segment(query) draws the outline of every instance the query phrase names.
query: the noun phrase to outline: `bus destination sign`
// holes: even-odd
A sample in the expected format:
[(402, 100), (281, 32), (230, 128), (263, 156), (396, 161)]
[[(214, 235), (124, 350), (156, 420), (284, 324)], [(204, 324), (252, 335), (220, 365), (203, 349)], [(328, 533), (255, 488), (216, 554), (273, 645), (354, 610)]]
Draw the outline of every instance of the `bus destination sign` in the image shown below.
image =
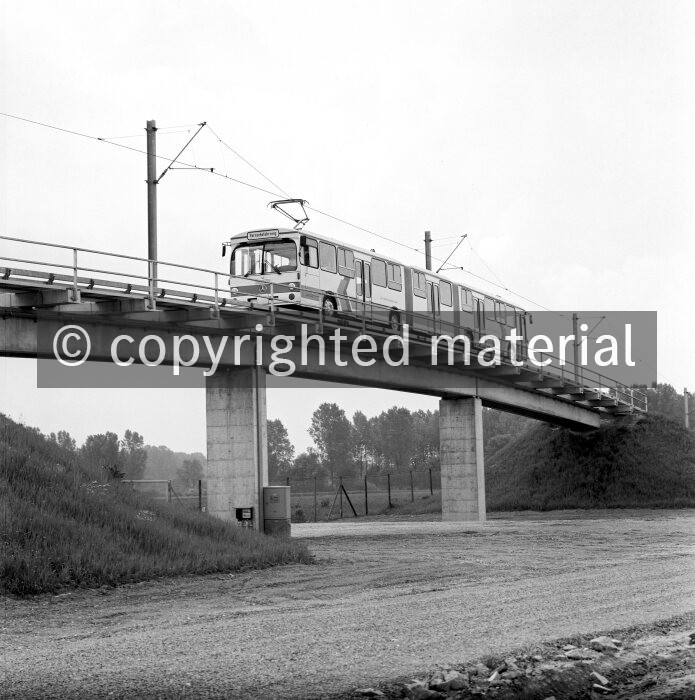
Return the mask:
[(247, 233), (247, 240), (252, 240), (272, 238), (279, 238), (279, 230), (275, 229), (276, 230), (268, 230), (252, 231)]

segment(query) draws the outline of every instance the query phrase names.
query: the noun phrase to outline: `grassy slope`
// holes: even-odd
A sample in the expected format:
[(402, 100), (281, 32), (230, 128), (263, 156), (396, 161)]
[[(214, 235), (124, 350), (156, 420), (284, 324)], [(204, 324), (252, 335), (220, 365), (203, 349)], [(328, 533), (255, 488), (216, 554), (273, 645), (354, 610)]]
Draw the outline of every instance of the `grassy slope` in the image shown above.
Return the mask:
[(660, 416), (648, 416), (636, 422), (608, 425), (595, 432), (581, 434), (540, 425), (521, 436), (491, 456), (486, 467), (486, 489), (489, 510), (498, 510), (612, 507), (668, 507), (695, 506), (695, 436), (687, 433), (679, 424)]
[[(491, 455), (486, 455), (485, 479), (488, 511), (571, 509), (578, 508), (682, 507), (695, 507), (695, 435), (686, 432), (680, 424), (661, 416), (647, 416), (636, 422), (602, 426), (600, 430), (583, 434), (539, 424)], [(422, 498), (384, 511), (398, 516), (441, 512), (441, 495), (437, 492), (433, 497)]]
[(51, 592), (68, 587), (94, 587), (106, 584), (111, 585), (170, 575), (262, 568), (278, 564), (312, 561), (304, 545), (268, 537), (244, 530), (197, 512), (183, 509), (173, 504), (157, 504), (117, 482), (103, 483), (105, 475), (82, 464), (74, 453), (64, 450), (36, 430), (17, 424), (0, 414), (0, 535), (2, 550), (0, 565), (0, 591), (19, 594)]

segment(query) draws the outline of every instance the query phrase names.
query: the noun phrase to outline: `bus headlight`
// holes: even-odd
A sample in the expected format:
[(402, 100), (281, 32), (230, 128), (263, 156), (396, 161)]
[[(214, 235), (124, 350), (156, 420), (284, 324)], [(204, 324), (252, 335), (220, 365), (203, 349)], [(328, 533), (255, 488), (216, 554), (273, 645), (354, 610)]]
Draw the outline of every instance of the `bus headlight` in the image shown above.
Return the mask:
[(231, 289), (231, 293), (237, 294), (238, 292), (238, 288), (234, 287), (232, 288)]
[(295, 284), (293, 283), (289, 283), (289, 288), (291, 289), (295, 289)]

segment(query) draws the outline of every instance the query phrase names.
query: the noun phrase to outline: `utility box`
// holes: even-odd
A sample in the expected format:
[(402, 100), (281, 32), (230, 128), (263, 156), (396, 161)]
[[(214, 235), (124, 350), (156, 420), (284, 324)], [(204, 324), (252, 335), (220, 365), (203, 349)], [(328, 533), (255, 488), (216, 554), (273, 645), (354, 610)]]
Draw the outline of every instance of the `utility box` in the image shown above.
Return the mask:
[(254, 507), (247, 507), (243, 508), (235, 508), (236, 519), (237, 525), (241, 527), (249, 528), (253, 528)]
[(290, 536), (291, 530), (290, 486), (268, 486), (263, 488), (263, 504), (264, 532), (271, 535)]

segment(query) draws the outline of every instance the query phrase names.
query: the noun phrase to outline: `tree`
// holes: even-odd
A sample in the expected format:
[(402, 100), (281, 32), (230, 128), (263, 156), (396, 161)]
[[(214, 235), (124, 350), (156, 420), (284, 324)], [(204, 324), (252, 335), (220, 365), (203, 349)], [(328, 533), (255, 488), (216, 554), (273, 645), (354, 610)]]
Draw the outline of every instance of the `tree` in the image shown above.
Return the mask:
[(102, 434), (97, 434), (88, 436), (80, 451), (83, 457), (89, 464), (103, 468), (120, 470), (121, 465), (121, 457), (119, 453), (119, 442), (118, 437), (115, 433), (109, 432)]
[(413, 463), (416, 468), (438, 468), (440, 464), (439, 459), (439, 411), (419, 410), (413, 413)]
[(333, 482), (335, 476), (348, 476), (354, 471), (353, 448), (353, 434), (352, 425), (346, 416), (344, 410), (334, 403), (322, 403), (312, 416), (311, 425), (308, 431), (314, 442), (323, 465), (330, 474), (331, 482)]
[(140, 434), (134, 431), (126, 430), (120, 444), (121, 463), (123, 470), (129, 479), (142, 479), (144, 475), (147, 459), (147, 453), (144, 447), (144, 439)]
[(182, 465), (177, 471), (178, 481), (182, 484), (184, 489), (188, 491), (193, 490), (197, 485), (199, 480), (204, 479), (204, 471), (201, 462), (197, 459), (185, 459)]
[(51, 432), (49, 438), (56, 443), (64, 449), (74, 452), (77, 450), (76, 442), (67, 431), (61, 430), (56, 433)]
[(315, 478), (323, 480), (326, 474), (322, 466), (319, 455), (315, 449), (310, 448), (306, 451), (301, 453), (294, 461), (292, 472), (292, 477), (298, 480), (307, 480)]
[[(647, 395), (648, 407), (648, 412), (652, 414), (661, 414), (683, 424), (685, 405), (684, 395), (678, 392), (672, 385), (664, 383), (654, 383), (649, 387), (642, 385), (636, 385), (634, 388), (638, 389)], [(694, 428), (693, 424), (695, 421), (693, 417), (692, 408), (693, 403), (692, 399), (688, 402), (691, 407), (690, 422), (691, 429)]]
[(359, 467), (360, 475), (364, 477), (373, 461), (371, 421), (360, 411), (356, 411), (353, 416), (352, 422), (353, 428), (353, 444), (354, 458), (356, 463)]
[(383, 456), (383, 466), (388, 469), (403, 470), (410, 470), (413, 453), (413, 420), (410, 411), (406, 408), (394, 406), (387, 411), (380, 414), (375, 422), (374, 428), (376, 447), (377, 451)]
[(136, 432), (126, 429), (123, 440), (119, 440), (115, 433), (109, 432), (88, 436), (80, 451), (81, 455), (88, 463), (107, 469), (113, 478), (120, 474), (130, 479), (139, 479), (143, 477), (147, 456), (143, 443), (143, 437)]
[(294, 447), (289, 439), (287, 431), (281, 420), (277, 419), (267, 421), (268, 462), (269, 480), (271, 481), (286, 478), (289, 474), (293, 466), (294, 460)]

